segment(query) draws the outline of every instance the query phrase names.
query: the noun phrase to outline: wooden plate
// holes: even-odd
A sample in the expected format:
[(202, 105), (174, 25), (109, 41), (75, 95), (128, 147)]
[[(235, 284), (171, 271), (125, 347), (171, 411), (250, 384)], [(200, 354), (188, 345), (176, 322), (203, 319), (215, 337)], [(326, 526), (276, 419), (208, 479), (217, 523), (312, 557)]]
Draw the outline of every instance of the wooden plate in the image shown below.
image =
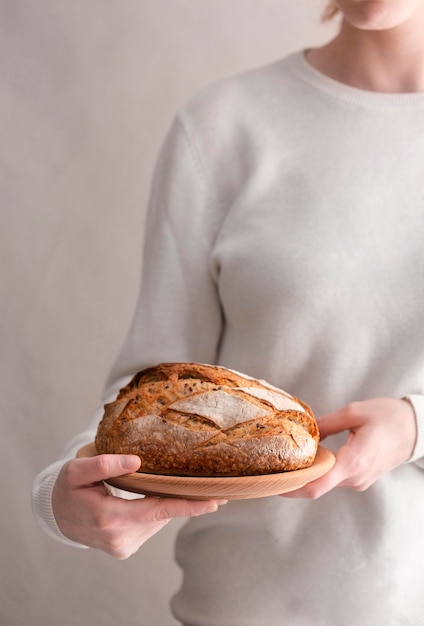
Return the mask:
[[(228, 477), (194, 477), (159, 475), (140, 473), (134, 473), (108, 479), (108, 484), (123, 490), (140, 494), (201, 500), (214, 499), (249, 499), (281, 494), (289, 492), (299, 488), (327, 473), (333, 466), (335, 462), (335, 456), (331, 451), (319, 445), (314, 463), (308, 468), (288, 472), (256, 476)], [(95, 444), (91, 443), (81, 448), (77, 454), (77, 458), (92, 457), (97, 455)]]

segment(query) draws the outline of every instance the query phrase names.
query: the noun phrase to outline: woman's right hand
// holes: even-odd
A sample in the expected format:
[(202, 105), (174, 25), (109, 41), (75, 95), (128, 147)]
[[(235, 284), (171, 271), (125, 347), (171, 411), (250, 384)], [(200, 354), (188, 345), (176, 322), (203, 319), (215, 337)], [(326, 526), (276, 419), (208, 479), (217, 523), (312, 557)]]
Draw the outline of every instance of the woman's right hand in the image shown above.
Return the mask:
[(52, 505), (57, 524), (64, 536), (76, 542), (101, 550), (118, 559), (126, 559), (137, 551), (141, 545), (160, 530), (173, 518), (196, 516), (217, 511), (218, 505), (226, 502), (217, 500), (199, 501), (170, 498), (147, 497), (140, 499), (126, 500), (109, 495), (103, 483), (106, 479), (137, 471), (141, 462), (136, 455), (114, 455), (106, 454), (88, 458), (72, 459), (64, 465), (56, 481), (52, 496)]

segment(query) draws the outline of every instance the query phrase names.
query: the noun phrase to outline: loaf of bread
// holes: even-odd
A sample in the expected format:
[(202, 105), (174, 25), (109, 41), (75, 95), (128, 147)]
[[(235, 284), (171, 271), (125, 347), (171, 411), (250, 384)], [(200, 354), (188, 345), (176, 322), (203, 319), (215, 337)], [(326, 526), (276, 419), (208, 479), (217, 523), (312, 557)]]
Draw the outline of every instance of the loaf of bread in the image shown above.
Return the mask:
[(115, 401), (105, 405), (104, 415), (98, 427), (95, 443), (98, 453), (129, 453), (138, 455), (141, 460), (140, 472), (158, 474), (189, 476), (233, 476), (256, 475), (295, 470), (309, 466), (314, 462), (319, 440), (318, 427), (311, 409), (307, 404), (270, 384), (222, 367), (193, 363), (164, 363), (139, 372), (119, 393)]

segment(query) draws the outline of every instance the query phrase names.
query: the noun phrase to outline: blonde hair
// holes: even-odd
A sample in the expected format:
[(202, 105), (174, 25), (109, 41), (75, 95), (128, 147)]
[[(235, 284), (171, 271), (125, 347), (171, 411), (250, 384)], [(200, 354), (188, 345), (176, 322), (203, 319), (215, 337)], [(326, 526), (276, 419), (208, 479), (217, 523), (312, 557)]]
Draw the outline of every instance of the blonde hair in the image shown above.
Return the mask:
[(329, 2), (328, 2), (326, 7), (324, 10), (322, 17), (323, 21), (325, 21), (329, 20), (335, 16), (339, 11), (339, 9), (336, 3), (332, 1), (331, 1)]

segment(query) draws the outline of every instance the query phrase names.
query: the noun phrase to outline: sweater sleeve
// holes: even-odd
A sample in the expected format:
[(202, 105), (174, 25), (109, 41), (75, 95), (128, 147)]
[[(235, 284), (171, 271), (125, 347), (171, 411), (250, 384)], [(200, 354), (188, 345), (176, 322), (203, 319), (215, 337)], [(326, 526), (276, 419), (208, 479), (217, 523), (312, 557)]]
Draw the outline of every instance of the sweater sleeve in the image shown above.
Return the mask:
[(220, 207), (208, 177), (208, 171), (197, 147), (194, 134), (180, 115), (174, 123), (159, 157), (157, 169), (154, 177), (146, 225), (141, 289), (134, 318), (125, 342), (110, 375), (107, 386), (113, 385), (116, 379), (132, 374), (141, 368), (165, 361), (195, 361), (209, 363), (215, 363), (222, 327), (222, 314), (211, 256), (222, 217)]
[[(74, 454), (70, 453), (63, 456), (61, 459), (54, 462), (38, 474), (34, 481), (32, 491), (32, 507), (34, 516), (40, 527), (49, 536), (64, 544), (82, 548), (87, 546), (71, 541), (61, 531), (56, 521), (53, 510), (52, 503), (52, 494), (55, 482), (63, 466), (69, 458), (73, 458)], [(87, 431), (76, 438), (82, 445), (94, 439), (94, 432)], [(72, 449), (74, 446), (74, 439), (72, 442)], [(79, 449), (79, 445), (75, 451)]]
[[(93, 442), (98, 424), (103, 414), (103, 404), (99, 406), (86, 430), (78, 434), (70, 440), (63, 450), (60, 458), (38, 473), (34, 480), (32, 488), (32, 508), (34, 516), (41, 529), (45, 531), (46, 534), (64, 544), (82, 548), (86, 547), (67, 538), (61, 531), (56, 521), (53, 510), (52, 503), (52, 493), (57, 478), (62, 468), (68, 460), (75, 458), (77, 451), (83, 446), (89, 443)], [(125, 384), (128, 380), (119, 380), (115, 386), (115, 390), (111, 392), (109, 397), (104, 397), (103, 401), (105, 403), (113, 399), (118, 389)]]
[(113, 399), (118, 391), (138, 370), (162, 361), (193, 361), (214, 363), (221, 333), (222, 317), (218, 295), (210, 264), (210, 255), (220, 222), (218, 204), (212, 192), (207, 173), (194, 141), (181, 119), (177, 118), (169, 132), (158, 159), (151, 192), (146, 225), (141, 289), (133, 321), (124, 344), (106, 383), (101, 405), (86, 431), (76, 436), (66, 447), (61, 459), (51, 464), (35, 478), (32, 494), (33, 512), (40, 526), (49, 536), (69, 545), (84, 547), (67, 539), (61, 532), (56, 522), (52, 507), (52, 491), (59, 472), (67, 460), (74, 457), (80, 447), (94, 440), (97, 425), (103, 412), (103, 404)]
[(424, 395), (413, 394), (405, 397), (405, 400), (409, 401), (413, 408), (415, 415), (417, 427), (417, 437), (414, 450), (409, 461), (410, 463), (414, 462), (419, 466), (424, 469)]

